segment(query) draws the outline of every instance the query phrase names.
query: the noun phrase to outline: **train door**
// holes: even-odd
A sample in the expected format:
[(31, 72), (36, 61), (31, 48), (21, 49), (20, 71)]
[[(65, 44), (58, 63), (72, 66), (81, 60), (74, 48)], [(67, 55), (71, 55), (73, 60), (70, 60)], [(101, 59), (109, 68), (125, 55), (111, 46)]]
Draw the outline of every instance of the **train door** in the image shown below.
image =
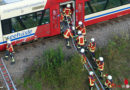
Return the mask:
[[(71, 5), (71, 10), (72, 10), (72, 19), (71, 20), (72, 20), (72, 25), (75, 26), (75, 2), (74, 1), (65, 2), (60, 4), (60, 16), (61, 16), (61, 14), (63, 14), (63, 9), (66, 8), (66, 5), (69, 4)], [(60, 20), (60, 28), (61, 28), (61, 33), (64, 32), (66, 29), (69, 28), (67, 21), (65, 21), (65, 19), (62, 21), (62, 20)], [(61, 19), (62, 19), (62, 16)], [(64, 17), (65, 18), (65, 17)]]
[(50, 18), (51, 22), (51, 35), (55, 35), (60, 34), (60, 23), (59, 10), (59, 5), (57, 3), (55, 6), (54, 4), (51, 8), (51, 13), (50, 11), (51, 20)]
[(84, 6), (85, 1), (83, 0), (76, 0), (76, 24), (77, 26), (79, 21), (85, 22), (84, 21), (85, 9), (84, 11), (85, 7), (84, 8), (85, 4)]

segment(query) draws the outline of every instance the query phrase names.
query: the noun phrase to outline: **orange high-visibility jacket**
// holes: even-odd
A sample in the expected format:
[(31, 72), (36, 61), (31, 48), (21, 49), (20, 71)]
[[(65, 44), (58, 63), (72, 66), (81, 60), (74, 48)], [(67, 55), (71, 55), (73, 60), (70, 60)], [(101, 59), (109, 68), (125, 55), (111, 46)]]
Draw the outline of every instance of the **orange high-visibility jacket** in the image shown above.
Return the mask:
[(82, 35), (80, 35), (76, 38), (78, 45), (83, 46), (85, 45), (84, 36)]
[(86, 30), (85, 26), (81, 27), (82, 26), (77, 26), (76, 29), (82, 32), (82, 35), (86, 35)]
[(105, 83), (105, 84), (108, 88), (112, 88), (112, 82), (111, 81), (107, 79)]
[(81, 55), (81, 60), (82, 64), (85, 64), (86, 63), (86, 59), (87, 59), (85, 55)]
[(68, 39), (69, 38), (71, 37), (69, 36), (73, 37), (73, 35), (71, 31), (71, 29), (67, 29), (64, 33), (64, 38)]
[(97, 61), (98, 70), (103, 71), (104, 69), (104, 62), (102, 62), (98, 59), (95, 58), (96, 63)]
[(64, 16), (62, 12), (60, 18), (60, 22), (62, 22), (64, 20)]
[(95, 80), (93, 76), (89, 75), (91, 76), (88, 76), (89, 80), (89, 84), (90, 86), (94, 86), (94, 84)]
[(7, 44), (6, 46), (6, 50), (10, 52), (13, 52), (14, 51), (13, 48), (12, 44)]
[(88, 46), (88, 47), (90, 51), (91, 52), (95, 52), (96, 48), (96, 42), (90, 42)]
[(104, 62), (99, 61), (97, 64), (98, 66), (98, 70), (103, 71), (104, 69)]
[(70, 17), (72, 14), (72, 10), (69, 8), (64, 8), (63, 11), (67, 17)]

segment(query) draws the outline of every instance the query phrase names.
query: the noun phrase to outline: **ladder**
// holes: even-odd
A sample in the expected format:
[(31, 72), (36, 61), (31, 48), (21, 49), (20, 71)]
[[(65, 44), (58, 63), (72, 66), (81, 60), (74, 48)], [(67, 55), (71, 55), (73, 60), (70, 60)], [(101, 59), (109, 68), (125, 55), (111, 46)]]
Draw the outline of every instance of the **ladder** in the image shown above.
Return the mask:
[(5, 84), (6, 84), (7, 90), (17, 90), (10, 75), (5, 64), (3, 60), (3, 58), (1, 58), (0, 61), (0, 72)]

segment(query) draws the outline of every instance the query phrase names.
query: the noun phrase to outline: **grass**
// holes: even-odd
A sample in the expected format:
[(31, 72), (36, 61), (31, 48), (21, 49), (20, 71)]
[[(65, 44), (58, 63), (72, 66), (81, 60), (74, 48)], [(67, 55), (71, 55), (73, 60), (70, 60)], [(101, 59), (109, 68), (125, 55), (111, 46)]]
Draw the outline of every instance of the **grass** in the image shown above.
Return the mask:
[[(111, 42), (110, 40), (107, 46), (103, 48), (99, 48), (96, 53), (97, 56), (96, 57), (102, 56), (104, 57), (105, 67), (104, 73), (105, 73), (109, 74), (113, 76), (113, 82), (117, 85), (124, 85), (124, 79), (127, 78), (130, 82), (130, 39), (128, 35), (124, 36), (126, 37), (115, 36), (112, 40)], [(114, 88), (114, 90), (126, 90), (124, 89), (118, 88)]]
[[(88, 75), (86, 71), (82, 71), (82, 65), (80, 61), (80, 57), (79, 54), (75, 53), (76, 54), (71, 55), (67, 58), (66, 59), (63, 51), (62, 48), (57, 48), (56, 50), (52, 49), (45, 51), (43, 55), (42, 55), (40, 59), (36, 60), (34, 64), (30, 67), (30, 70), (27, 70), (26, 74), (24, 77), (24, 83), (22, 84), (24, 89), (27, 90), (88, 90)], [(109, 74), (113, 76), (113, 82), (117, 85), (124, 85), (124, 79), (127, 78), (130, 82), (130, 39), (128, 35), (124, 36), (116, 36), (110, 40), (107, 46), (102, 48), (98, 48), (96, 52), (96, 57), (102, 56), (104, 57), (105, 67), (104, 74)], [(116, 88), (113, 89), (115, 90), (125, 90), (118, 87)], [(101, 82), (105, 82), (105, 80)]]
[(71, 55), (67, 58), (65, 58), (64, 53), (62, 50), (62, 48), (57, 48), (56, 50), (52, 49), (45, 51), (43, 55), (41, 56), (40, 60), (37, 60), (30, 68), (30, 70), (27, 70), (25, 77), (24, 75), (24, 79), (23, 88), (26, 90), (88, 90), (88, 87), (86, 86), (88, 81), (87, 80), (87, 73), (86, 71), (82, 71), (82, 63), (80, 62), (80, 58), (79, 54), (75, 53), (76, 54)]

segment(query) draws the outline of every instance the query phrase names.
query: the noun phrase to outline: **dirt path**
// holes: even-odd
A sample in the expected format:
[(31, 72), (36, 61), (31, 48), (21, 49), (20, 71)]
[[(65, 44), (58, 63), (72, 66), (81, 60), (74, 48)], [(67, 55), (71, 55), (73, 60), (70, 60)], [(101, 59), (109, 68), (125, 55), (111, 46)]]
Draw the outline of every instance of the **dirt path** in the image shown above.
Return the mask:
[(125, 15), (127, 16), (124, 16), (111, 20), (103, 22), (93, 25), (87, 27), (88, 29), (87, 37), (89, 40), (92, 36), (93, 37), (96, 39), (97, 45), (98, 47), (102, 47), (102, 46), (106, 45), (111, 38), (112, 37), (118, 35), (123, 35), (130, 34), (130, 15)]
[[(43, 53), (46, 50), (50, 48), (57, 48), (58, 46), (62, 46), (64, 51), (66, 55), (72, 54), (74, 51), (74, 49), (66, 49), (64, 40), (62, 36), (57, 36), (49, 38), (45, 39), (42, 39), (37, 42), (32, 43), (21, 46), (17, 46), (15, 47), (16, 55), (15, 53), (16, 64), (11, 66), (9, 61), (5, 61), (5, 62), (10, 73), (13, 78), (14, 81), (17, 82), (19, 81), (20, 78), (21, 80), (24, 73), (24, 72), (31, 64), (32, 66), (33, 61), (40, 57)], [(114, 34), (118, 34), (119, 35), (125, 32), (130, 34), (130, 15), (125, 15), (127, 16), (120, 17), (116, 19), (107, 21), (93, 25), (87, 27), (88, 29), (87, 38), (89, 41), (91, 37), (97, 38), (96, 39), (97, 45), (101, 47), (102, 46), (106, 45), (107, 43)], [(2, 56), (4, 52), (2, 52), (1, 55)]]

